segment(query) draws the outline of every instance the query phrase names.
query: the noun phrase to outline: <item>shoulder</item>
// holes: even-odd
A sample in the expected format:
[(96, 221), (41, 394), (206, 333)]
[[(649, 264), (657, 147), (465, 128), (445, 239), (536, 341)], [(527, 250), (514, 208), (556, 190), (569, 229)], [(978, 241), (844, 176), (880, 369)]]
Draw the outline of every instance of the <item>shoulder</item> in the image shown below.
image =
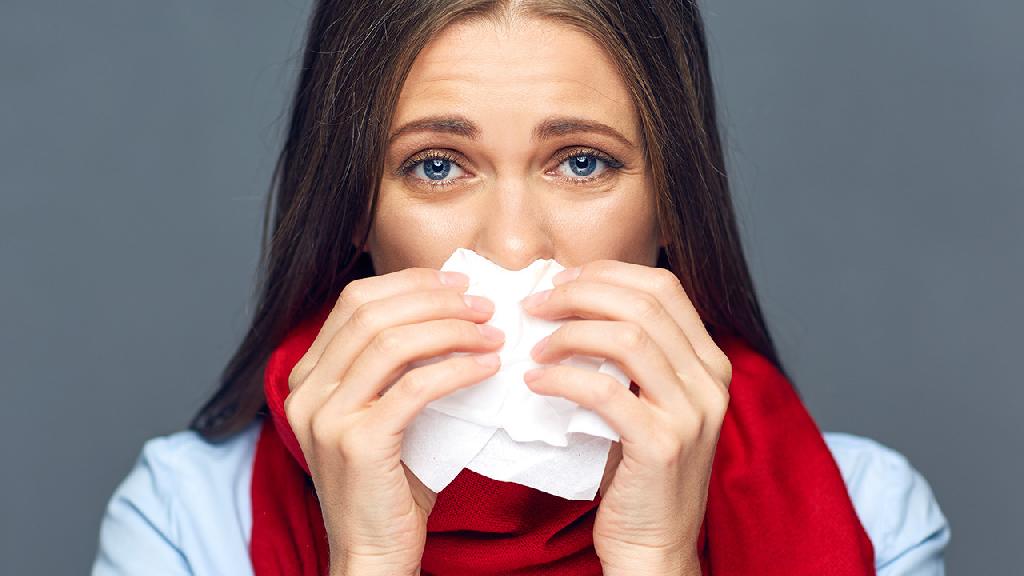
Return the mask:
[(194, 431), (185, 430), (146, 440), (130, 472), (115, 489), (106, 507), (99, 531), (99, 545), (92, 572), (94, 576), (118, 574), (152, 573), (153, 566), (161, 566), (161, 574), (251, 574), (248, 550), (251, 522), (250, 485), (252, 465), (261, 419), (256, 419), (243, 431), (220, 443), (209, 443)]
[(825, 432), (823, 436), (839, 467), (857, 513), (874, 546), (879, 576), (894, 576), (908, 574), (939, 576), (944, 575), (944, 552), (951, 535), (948, 522), (941, 510), (928, 482), (901, 453), (870, 438), (841, 432)]

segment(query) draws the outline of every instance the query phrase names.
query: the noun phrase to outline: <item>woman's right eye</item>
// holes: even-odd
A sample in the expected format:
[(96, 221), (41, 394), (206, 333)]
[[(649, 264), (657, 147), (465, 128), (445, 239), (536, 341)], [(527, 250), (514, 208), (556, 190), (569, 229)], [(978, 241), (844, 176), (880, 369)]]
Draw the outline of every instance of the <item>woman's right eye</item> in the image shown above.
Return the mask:
[(433, 153), (408, 160), (401, 172), (406, 175), (429, 186), (444, 186), (452, 184), (455, 180), (446, 180), (451, 174), (454, 168), (457, 177), (462, 169), (454, 158), (445, 154)]

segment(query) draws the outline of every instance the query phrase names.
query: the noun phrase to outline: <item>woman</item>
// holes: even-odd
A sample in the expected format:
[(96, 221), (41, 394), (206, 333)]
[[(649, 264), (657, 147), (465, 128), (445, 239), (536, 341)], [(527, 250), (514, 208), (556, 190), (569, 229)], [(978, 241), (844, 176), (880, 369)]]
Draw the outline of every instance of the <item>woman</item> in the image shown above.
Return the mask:
[[(103, 522), (94, 574), (870, 574), (942, 574), (949, 527), (923, 478), (898, 453), (868, 439), (817, 430), (779, 363), (745, 264), (725, 177), (701, 18), (695, 4), (669, 0), (622, 6), (611, 0), (515, 2), (406, 0), (378, 3), (320, 2), (314, 11), (287, 138), (275, 175), (276, 196), (259, 305), (246, 338), (225, 371), (221, 387), (185, 431), (148, 441), (135, 468), (113, 495)], [(539, 394), (563, 396), (599, 413), (622, 437), (612, 448), (599, 495), (592, 501), (570, 501), (465, 471), (442, 493), (430, 492), (399, 460), (403, 430), (427, 402), (494, 374), (503, 336), (483, 329), (494, 308), (486, 298), (462, 298), (467, 279), (436, 270), (456, 247), (470, 248), (511, 270), (548, 257), (570, 267), (546, 296), (523, 304), (530, 315), (570, 319), (532, 352), (537, 362), (554, 365), (574, 352), (615, 359), (634, 382), (629, 390), (569, 366), (548, 367), (526, 385)], [(403, 373), (410, 361), (455, 351), (472, 352)]]

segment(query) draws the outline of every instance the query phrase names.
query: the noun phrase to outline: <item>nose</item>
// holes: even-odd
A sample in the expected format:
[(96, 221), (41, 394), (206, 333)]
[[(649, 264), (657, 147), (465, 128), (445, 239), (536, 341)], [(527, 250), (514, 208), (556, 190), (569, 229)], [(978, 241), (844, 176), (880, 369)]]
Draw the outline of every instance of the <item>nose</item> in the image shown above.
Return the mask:
[(520, 270), (535, 260), (553, 258), (553, 247), (548, 223), (537, 195), (532, 195), (523, 179), (509, 180), (484, 193), (485, 198), (478, 206), (478, 226), (473, 250), (506, 269)]

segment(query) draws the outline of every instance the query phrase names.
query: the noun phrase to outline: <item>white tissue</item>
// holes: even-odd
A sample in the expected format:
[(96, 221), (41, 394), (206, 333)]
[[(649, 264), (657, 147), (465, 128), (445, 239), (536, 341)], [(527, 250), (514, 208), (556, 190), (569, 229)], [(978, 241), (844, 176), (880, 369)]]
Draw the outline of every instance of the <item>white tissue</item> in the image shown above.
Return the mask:
[[(571, 500), (594, 499), (602, 477), (611, 442), (620, 437), (599, 415), (563, 397), (536, 395), (522, 380), (523, 373), (539, 365), (529, 356), (533, 345), (568, 319), (549, 321), (526, 314), (519, 301), (528, 295), (554, 287), (550, 279), (565, 268), (553, 260), (537, 260), (519, 271), (508, 270), (469, 249), (457, 248), (440, 269), (463, 272), (471, 279), (466, 294), (485, 296), (495, 302), (495, 311), (488, 323), (505, 332), (505, 342), (499, 352), (501, 367), (494, 376), (429, 403), (405, 431), (401, 457), (410, 470), (430, 489), (439, 493), (464, 467), (496, 480), (514, 482)], [(611, 360), (578, 355), (559, 362), (608, 374), (628, 388), (630, 380)], [(409, 369), (466, 353), (458, 352), (411, 363)]]

